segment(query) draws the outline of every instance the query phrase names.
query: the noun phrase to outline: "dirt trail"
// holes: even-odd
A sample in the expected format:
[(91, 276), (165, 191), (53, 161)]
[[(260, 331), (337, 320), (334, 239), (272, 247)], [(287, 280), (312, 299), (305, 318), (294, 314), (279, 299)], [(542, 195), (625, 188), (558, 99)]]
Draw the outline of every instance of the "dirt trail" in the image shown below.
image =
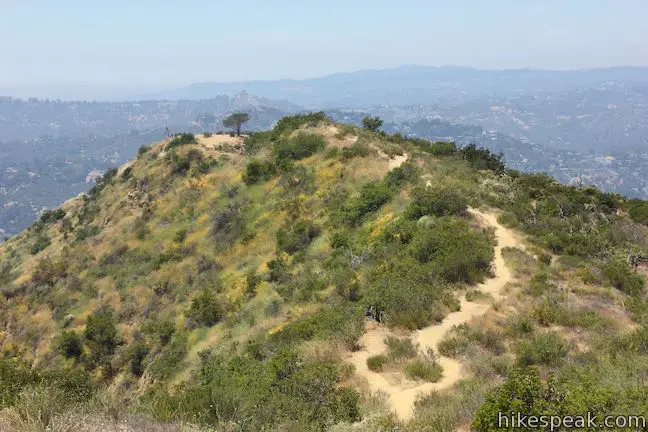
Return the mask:
[[(439, 362), (443, 368), (443, 378), (435, 383), (419, 383), (409, 380), (401, 373), (377, 373), (368, 369), (366, 361), (369, 357), (383, 353), (386, 349), (384, 342), (385, 337), (391, 334), (389, 330), (375, 323), (368, 323), (366, 332), (360, 339), (361, 350), (351, 354), (349, 362), (355, 366), (357, 375), (366, 379), (371, 392), (381, 392), (385, 394), (394, 412), (404, 420), (411, 418), (415, 401), (418, 395), (450, 387), (466, 376), (462, 371), (462, 364), (455, 359), (439, 356)], [(512, 232), (498, 223), (495, 214), (486, 213), (473, 209), (469, 209), (470, 213), (485, 224), (494, 228), (497, 242), (493, 267), (494, 277), (475, 287), (480, 291), (490, 294), (496, 301), (503, 298), (502, 289), (507, 283), (513, 280), (512, 272), (506, 267), (501, 250), (506, 247), (524, 247)], [(474, 318), (482, 315), (490, 308), (489, 304), (468, 302), (463, 295), (460, 300), (460, 311), (449, 314), (439, 325), (433, 325), (412, 333), (410, 337), (414, 343), (418, 343), (420, 349), (424, 352), (430, 347), (437, 353), (437, 345), (452, 327), (469, 321)]]
[(395, 155), (394, 154), (393, 159), (389, 159), (389, 169), (390, 171), (401, 166), (407, 159), (408, 155), (406, 154), (402, 154), (404, 155)]
[(394, 155), (390, 156), (378, 147), (375, 145), (371, 145), (373, 149), (377, 151), (379, 156), (384, 159), (387, 159), (388, 163), (388, 167), (389, 171), (391, 171), (396, 168), (400, 167), (401, 165), (407, 161), (408, 155), (406, 152), (401, 155)]

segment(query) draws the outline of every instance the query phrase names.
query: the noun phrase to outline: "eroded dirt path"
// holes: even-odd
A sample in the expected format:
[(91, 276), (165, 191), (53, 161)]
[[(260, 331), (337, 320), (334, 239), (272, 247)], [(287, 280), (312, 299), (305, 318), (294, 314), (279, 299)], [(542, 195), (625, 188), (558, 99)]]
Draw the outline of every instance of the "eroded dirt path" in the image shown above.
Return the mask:
[[(413, 415), (414, 402), (419, 394), (424, 394), (434, 390), (440, 390), (450, 387), (467, 376), (462, 370), (461, 361), (439, 355), (439, 362), (443, 368), (443, 377), (437, 383), (420, 383), (409, 380), (401, 372), (385, 373), (372, 372), (367, 366), (367, 358), (386, 352), (385, 337), (392, 334), (390, 330), (376, 323), (368, 322), (366, 332), (360, 339), (360, 350), (351, 354), (348, 361), (355, 366), (356, 374), (366, 380), (372, 393), (380, 392), (385, 394), (394, 412), (402, 419), (407, 420)], [(503, 296), (502, 290), (507, 283), (513, 281), (513, 273), (505, 264), (501, 250), (506, 247), (524, 248), (523, 244), (516, 237), (514, 232), (500, 225), (495, 215), (469, 208), (470, 213), (477, 219), (482, 221), (483, 225), (493, 227), (496, 241), (493, 269), (494, 277), (475, 287), (477, 289), (492, 296), (495, 301), (501, 300)], [(424, 352), (431, 347), (438, 354), (437, 346), (448, 331), (457, 325), (465, 323), (476, 317), (483, 315), (492, 305), (467, 301), (464, 295), (460, 300), (460, 310), (447, 315), (441, 324), (430, 326), (412, 333), (410, 337), (414, 343), (419, 345), (420, 350)]]

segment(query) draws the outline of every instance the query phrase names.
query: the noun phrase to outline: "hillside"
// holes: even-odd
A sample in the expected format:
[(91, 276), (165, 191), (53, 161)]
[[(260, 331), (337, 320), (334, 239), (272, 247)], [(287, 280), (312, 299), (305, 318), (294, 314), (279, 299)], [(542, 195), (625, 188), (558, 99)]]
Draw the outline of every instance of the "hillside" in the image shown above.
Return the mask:
[(233, 112), (243, 111), (251, 114), (251, 120), (246, 125), (246, 130), (265, 130), (285, 115), (302, 110), (290, 103), (265, 99), (242, 93), (233, 97), (223, 96), (201, 101), (72, 102), (33, 99), (23, 100), (0, 97), (0, 239), (17, 233), (34, 223), (41, 211), (58, 207), (64, 200), (90, 188), (91, 184), (88, 176), (123, 163), (133, 156), (141, 145), (164, 138), (166, 126), (173, 132), (184, 131), (199, 133), (223, 130), (222, 120)]
[(648, 362), (648, 304), (644, 286), (648, 253), (648, 203), (588, 188), (568, 188), (547, 176), (507, 170), (500, 158), (487, 150), (385, 134), (334, 123), (321, 113), (282, 118), (273, 130), (241, 138), (184, 134), (139, 150), (137, 159), (105, 173), (91, 190), (42, 215), (34, 225), (0, 245), (0, 431), (66, 430), (371, 431), (494, 431), (497, 414), (524, 407), (529, 413), (648, 413), (648, 393), (643, 383)]
[[(640, 149), (645, 148), (638, 140), (631, 145), (637, 151), (629, 151), (624, 141), (629, 135), (622, 139), (617, 133), (607, 137), (607, 143), (615, 143), (613, 148), (602, 146), (600, 151), (573, 151), (567, 145), (560, 149), (538, 144), (549, 142), (545, 140), (532, 141), (523, 136), (518, 138), (498, 132), (494, 129), (485, 130), (481, 127), (461, 124), (467, 120), (465, 115), (456, 119), (462, 123), (456, 123), (438, 119), (440, 111), (437, 107), (414, 106), (388, 109), (383, 107), (361, 111), (330, 110), (326, 112), (333, 120), (361, 125), (362, 118), (369, 115), (391, 120), (394, 122), (385, 121), (384, 130), (390, 133), (400, 133), (407, 136), (437, 141), (453, 141), (460, 147), (471, 144), (486, 148), (495, 153), (503, 153), (507, 167), (526, 172), (544, 172), (566, 185), (580, 182), (584, 185), (591, 185), (605, 192), (619, 193), (631, 197), (645, 199), (648, 194), (648, 177), (644, 173), (642, 168), (648, 158), (648, 154)], [(580, 134), (581, 143), (591, 142), (589, 134), (599, 133), (591, 130)], [(597, 127), (611, 129), (601, 121)], [(552, 123), (545, 118), (540, 123), (547, 125)], [(408, 118), (421, 120), (413, 121), (403, 121)], [(642, 109), (637, 109), (634, 113), (640, 113)], [(628, 124), (627, 116), (623, 123)]]

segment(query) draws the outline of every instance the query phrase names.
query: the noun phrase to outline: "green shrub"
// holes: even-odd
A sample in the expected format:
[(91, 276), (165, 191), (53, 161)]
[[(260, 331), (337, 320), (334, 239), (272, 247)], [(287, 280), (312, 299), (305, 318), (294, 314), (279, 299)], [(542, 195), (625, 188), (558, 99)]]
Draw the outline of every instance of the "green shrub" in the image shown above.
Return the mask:
[(165, 264), (169, 262), (177, 262), (182, 260), (185, 258), (186, 254), (182, 249), (175, 247), (166, 251), (162, 251), (158, 254), (153, 255), (150, 262), (152, 270), (158, 270)]
[(172, 151), (167, 154), (166, 157), (170, 170), (171, 175), (178, 175), (182, 176), (188, 173), (191, 167), (191, 163), (189, 159), (177, 153)]
[[(292, 279), (285, 284), (277, 287), (277, 291), (283, 298), (291, 298), (300, 301), (314, 301), (316, 294), (322, 292), (327, 286), (327, 280), (312, 263), (306, 263), (303, 267), (299, 267), (297, 272), (292, 277)], [(297, 259), (303, 260), (303, 255), (296, 255)]]
[(210, 132), (204, 132), (203, 135), (203, 137), (208, 138), (212, 136), (212, 133)]
[(6, 359), (0, 358), (0, 408), (13, 406), (16, 401), (17, 397), (22, 389), (36, 382), (38, 378), (32, 373), (28, 367), (15, 359)]
[(390, 201), (393, 195), (393, 191), (382, 182), (363, 184), (359, 196), (344, 205), (341, 211), (343, 221), (352, 225), (358, 225), (367, 215), (380, 209), (385, 204)]
[(503, 161), (503, 154), (493, 154), (490, 150), (483, 148), (477, 148), (475, 144), (471, 144), (462, 148), (461, 148), (459, 152), (462, 158), (468, 162), (472, 168), (479, 170), (490, 170), (498, 174), (503, 174), (505, 170), (505, 165)]
[(367, 358), (367, 366), (371, 371), (378, 372), (382, 371), (384, 365), (388, 363), (388, 359), (386, 356), (382, 355), (375, 355)]
[(30, 251), (31, 255), (35, 255), (44, 250), (51, 245), (50, 239), (44, 234), (42, 234), (37, 237), (35, 241), (32, 245)]
[(121, 177), (122, 181), (125, 181), (131, 178), (133, 173), (133, 169), (132, 166), (127, 166), (122, 172)]
[(113, 309), (109, 306), (102, 306), (94, 311), (87, 320), (84, 336), (91, 351), (91, 356), (89, 360), (92, 365), (105, 364), (113, 354), (118, 342), (117, 324)]
[(626, 263), (619, 261), (612, 261), (603, 266), (601, 270), (603, 275), (608, 282), (617, 289), (629, 295), (636, 295), (641, 294), (644, 290), (645, 281), (640, 275), (633, 273), (630, 267)]
[(499, 332), (494, 330), (484, 330), (470, 329), (468, 336), (469, 339), (476, 342), (483, 348), (493, 353), (498, 355), (503, 354), (506, 350), (502, 341), (504, 336)]
[(520, 314), (512, 317), (508, 320), (506, 328), (506, 332), (513, 337), (517, 338), (521, 337), (525, 337), (534, 333), (535, 329), (534, 324), (532, 320), (528, 315)]
[(247, 164), (243, 177), (244, 182), (248, 185), (256, 184), (261, 181), (266, 181), (274, 177), (277, 173), (277, 167), (274, 162), (268, 161), (264, 162), (259, 160), (252, 160)]
[(171, 339), (176, 330), (176, 327), (174, 321), (170, 319), (161, 319), (151, 319), (145, 322), (142, 327), (142, 331), (147, 334), (154, 336), (158, 340), (161, 345), (166, 345)]
[(543, 298), (534, 306), (531, 312), (531, 316), (541, 325), (547, 327), (554, 323), (566, 323), (570, 312), (563, 307), (561, 298), (555, 295), (551, 295)]
[(81, 339), (77, 333), (73, 331), (64, 331), (61, 336), (60, 340), (58, 344), (58, 349), (63, 356), (70, 358), (79, 359), (82, 353), (83, 343)]
[(74, 368), (70, 369), (66, 368), (50, 368), (42, 371), (34, 372), (34, 374), (38, 379), (40, 386), (53, 389), (59, 392), (64, 403), (78, 406), (88, 401), (95, 393), (97, 389), (97, 385), (91, 374), (80, 368)]
[(534, 306), (531, 312), (532, 317), (540, 324), (544, 326), (549, 326), (553, 324), (570, 327), (582, 327), (582, 328), (603, 330), (611, 325), (609, 321), (600, 315), (598, 311), (580, 308), (576, 309), (572, 307), (568, 308), (566, 302), (566, 298), (556, 295), (551, 295), (544, 298)]
[(499, 423), (502, 415), (519, 412), (527, 416), (538, 416), (550, 414), (559, 415), (561, 411), (557, 409), (561, 403), (562, 394), (550, 390), (552, 386), (541, 381), (535, 369), (530, 368), (526, 369), (516, 369), (510, 374), (505, 383), (489, 394), (486, 400), (476, 413), (472, 425), (472, 429), (479, 432), (489, 432), (497, 430), (513, 431), (517, 429), (511, 425), (504, 427)]
[(631, 219), (636, 222), (641, 224), (648, 225), (648, 201), (636, 199), (631, 199), (633, 200), (629, 200), (628, 212)]
[(173, 241), (177, 243), (183, 243), (185, 240), (187, 236), (187, 228), (181, 228), (175, 232), (173, 237)]
[(193, 299), (190, 308), (186, 314), (187, 318), (197, 325), (201, 326), (210, 327), (216, 324), (222, 320), (225, 313), (225, 309), (221, 301), (211, 290), (205, 289), (203, 292)]
[(277, 249), (280, 251), (284, 251), (291, 255), (306, 249), (313, 239), (320, 234), (320, 228), (310, 221), (306, 220), (300, 220), (278, 230), (276, 236)]
[(64, 218), (66, 215), (65, 211), (60, 208), (55, 210), (45, 210), (41, 215), (39, 221), (44, 224), (50, 224)]
[(245, 293), (246, 297), (251, 298), (255, 296), (257, 291), (258, 286), (262, 280), (262, 277), (258, 275), (253, 271), (252, 271), (247, 274), (246, 279), (246, 286)]
[(212, 168), (218, 165), (218, 161), (211, 156), (204, 158), (201, 155), (198, 159), (196, 164), (190, 169), (189, 174), (192, 177), (199, 177), (205, 174), (209, 173)]
[(648, 325), (644, 325), (631, 332), (617, 337), (609, 347), (614, 354), (631, 353), (637, 353), (643, 355), (648, 355)]
[(54, 286), (57, 281), (67, 276), (67, 272), (68, 264), (66, 260), (62, 259), (53, 260), (49, 258), (44, 258), (39, 261), (32, 275), (32, 284)]
[(137, 377), (141, 377), (145, 370), (144, 361), (148, 354), (149, 350), (145, 343), (141, 341), (139, 341), (130, 346), (129, 345), (130, 369), (131, 373)]
[(77, 242), (81, 242), (85, 240), (98, 234), (100, 231), (99, 227), (95, 225), (88, 227), (81, 227), (77, 229), (75, 235), (75, 239)]
[(167, 145), (167, 149), (173, 149), (171, 148), (187, 145), (194, 144), (198, 143), (193, 133), (180, 133), (173, 138)]
[(269, 270), (269, 280), (272, 282), (284, 282), (289, 279), (291, 274), (290, 269), (288, 263), (284, 257), (280, 255), (276, 258), (268, 262), (267, 266)]
[(579, 327), (587, 329), (603, 330), (607, 328), (613, 327), (613, 323), (608, 319), (604, 317), (596, 310), (578, 309), (577, 311), (572, 311), (564, 325), (575, 327)]
[(548, 266), (551, 265), (552, 260), (552, 256), (550, 254), (544, 253), (540, 253), (538, 258), (539, 258), (540, 263), (541, 263)]
[[(475, 411), (483, 404), (485, 394), (493, 385), (492, 380), (476, 379), (465, 379), (458, 382), (451, 391), (432, 391), (418, 397), (414, 404), (414, 417), (409, 421), (405, 430), (409, 432), (419, 431), (434, 432), (442, 432), (462, 430), (468, 431)], [(401, 429), (397, 426), (381, 429), (370, 429), (368, 430), (396, 431)]]
[(414, 184), (418, 181), (420, 173), (417, 167), (413, 163), (407, 162), (398, 167), (393, 169), (387, 173), (383, 181), (385, 185), (395, 192), (408, 184)]
[(269, 346), (275, 349), (278, 346), (293, 346), (298, 343), (306, 340), (315, 339), (325, 340), (326, 339), (335, 339), (341, 341), (350, 349), (356, 347), (357, 341), (364, 331), (364, 322), (362, 314), (354, 307), (350, 306), (339, 306), (335, 307), (329, 306), (322, 309), (313, 315), (300, 319), (292, 323), (280, 331), (272, 335), (269, 341)]
[(233, 356), (215, 355), (206, 362), (201, 371), (199, 383), (196, 387), (179, 393), (169, 400), (172, 407), (190, 416), (199, 415), (204, 422), (214, 424), (245, 424), (245, 430), (285, 430), (282, 426), (293, 425), (295, 430), (328, 430), (334, 424), (340, 422), (355, 422), (361, 418), (358, 405), (360, 397), (356, 391), (340, 386), (341, 372), (338, 364), (322, 361), (303, 361), (292, 350), (283, 350), (262, 362), (250, 356)]
[(217, 249), (223, 249), (231, 246), (234, 242), (240, 238), (244, 231), (245, 227), (245, 211), (248, 207), (245, 203), (238, 201), (231, 201), (223, 208), (216, 211), (212, 217), (212, 226), (210, 232), (216, 243)]
[(116, 175), (119, 169), (115, 168), (110, 168), (103, 174), (101, 178), (99, 178), (93, 186), (88, 193), (88, 199), (92, 201), (97, 199), (97, 198), (106, 186), (107, 187), (111, 182)]
[(410, 339), (406, 337), (404, 338), (399, 338), (391, 336), (388, 336), (385, 341), (385, 343), (387, 346), (387, 355), (390, 360), (397, 360), (403, 358), (409, 358), (417, 356), (417, 350)]
[(368, 144), (359, 140), (350, 146), (343, 148), (341, 152), (342, 158), (348, 160), (357, 157), (367, 157), (372, 152)]
[(192, 149), (185, 154), (182, 154), (175, 151), (169, 151), (166, 156), (166, 160), (170, 168), (171, 175), (176, 176), (183, 176), (187, 174), (191, 171), (194, 176), (202, 174), (200, 172), (206, 173), (214, 162), (209, 160), (205, 160), (202, 153), (198, 150)]
[(438, 141), (430, 144), (429, 147), (423, 147), (423, 150), (436, 156), (440, 156), (441, 157), (454, 155), (457, 151), (456, 145), (452, 142), (446, 142)]
[(369, 116), (365, 116), (362, 120), (362, 124), (364, 129), (366, 129), (372, 132), (378, 132), (382, 126), (384, 121), (377, 116), (373, 117)]
[(137, 239), (142, 241), (146, 239), (146, 237), (150, 234), (150, 230), (147, 225), (145, 221), (141, 219), (137, 219), (134, 224), (133, 227), (135, 230), (135, 234)]
[(528, 286), (526, 287), (525, 292), (530, 295), (536, 297), (550, 293), (556, 292), (556, 285), (550, 281), (547, 272), (541, 271), (532, 276)]
[(413, 189), (412, 194), (412, 199), (406, 211), (405, 215), (408, 219), (415, 220), (426, 215), (445, 216), (460, 215), (465, 213), (469, 201), (463, 196), (453, 189), (449, 188), (418, 187)]
[(328, 147), (324, 155), (325, 159), (332, 159), (337, 158), (340, 154), (340, 149), (337, 147)]
[(143, 145), (139, 147), (138, 152), (138, 157), (143, 155), (149, 151), (150, 150), (150, 146)]
[(438, 348), (440, 353), (448, 357), (458, 358), (468, 353), (470, 346), (474, 343), (489, 351), (499, 355), (505, 352), (505, 348), (502, 341), (503, 337), (499, 332), (491, 330), (481, 330), (472, 328), (465, 324), (454, 327), (454, 334), (439, 343)]
[(280, 315), (283, 308), (283, 304), (281, 300), (279, 299), (273, 299), (273, 300), (269, 302), (265, 308), (264, 313), (266, 317), (276, 317)]
[(537, 365), (556, 366), (560, 364), (567, 355), (567, 351), (560, 337), (554, 333), (544, 333), (533, 336), (533, 338), (519, 342), (516, 348), (517, 360), (520, 365), (524, 366)]
[(272, 131), (267, 131), (263, 132), (255, 132), (250, 134), (249, 136), (245, 137), (244, 144), (246, 154), (251, 155), (256, 154), (260, 149), (271, 147), (271, 142), (273, 135)]
[(443, 340), (438, 344), (438, 350), (441, 355), (452, 358), (457, 358), (461, 356), (466, 353), (469, 347), (470, 343), (467, 337), (455, 336), (450, 337)]
[(151, 364), (148, 369), (153, 377), (160, 379), (167, 379), (182, 368), (182, 363), (188, 351), (188, 337), (186, 333), (177, 333), (173, 338), (169, 344), (164, 347), (160, 353)]
[(511, 357), (504, 355), (492, 355), (488, 353), (477, 353), (469, 358), (469, 367), (474, 376), (481, 379), (488, 378), (486, 379), (506, 376), (511, 371), (513, 364)]
[(339, 132), (335, 135), (335, 138), (341, 140), (351, 134), (355, 134), (358, 130), (359, 129), (355, 126), (351, 124), (340, 124), (342, 125), (338, 125)]
[(336, 249), (341, 248), (345, 248), (349, 247), (350, 243), (350, 236), (348, 232), (344, 231), (339, 231), (341, 232), (336, 232), (331, 235), (330, 244), (332, 248)]
[(382, 234), (382, 241), (387, 244), (406, 245), (411, 243), (411, 242), (417, 234), (418, 228), (415, 222), (407, 220), (403, 218), (399, 218), (385, 227)]
[(328, 122), (329, 120), (324, 112), (312, 112), (314, 113), (301, 114), (284, 117), (278, 121), (272, 131), (272, 135), (273, 139), (276, 139), (283, 134), (288, 134), (293, 131), (296, 130), (305, 125), (315, 126), (322, 122)]
[(473, 284), (481, 280), (490, 270), (491, 262), (494, 255), (492, 243), (490, 237), (484, 233), (471, 231), (466, 221), (454, 218), (441, 218), (431, 226), (419, 231), (409, 247), (411, 255), (421, 263), (432, 263), (442, 277), (449, 282), (462, 282)]
[(293, 138), (283, 138), (275, 143), (273, 150), (275, 156), (280, 166), (282, 160), (294, 161), (303, 159), (312, 155), (322, 150), (326, 147), (326, 141), (320, 136), (315, 134), (300, 132)]
[[(301, 194), (310, 195), (314, 194), (317, 189), (316, 180), (316, 175), (314, 169), (310, 167), (302, 165), (292, 166), (289, 171), (285, 171), (279, 183), (282, 187), (282, 195), (285, 200), (281, 207), (288, 209), (292, 216), (298, 217), (302, 205), (301, 198), (297, 198)], [(299, 210), (297, 211), (290, 211), (292, 210)]]
[(401, 326), (412, 329), (421, 328), (436, 320), (440, 311), (441, 294), (444, 286), (429, 269), (414, 262), (408, 258), (403, 258), (388, 263), (375, 270), (370, 274), (366, 289), (360, 302), (367, 308), (374, 308), (378, 314), (382, 313), (386, 314), (387, 324), (394, 326)]
[(437, 382), (443, 377), (443, 367), (434, 359), (420, 357), (416, 357), (408, 362), (405, 367), (405, 373), (407, 377), (413, 380), (422, 380), (428, 382)]

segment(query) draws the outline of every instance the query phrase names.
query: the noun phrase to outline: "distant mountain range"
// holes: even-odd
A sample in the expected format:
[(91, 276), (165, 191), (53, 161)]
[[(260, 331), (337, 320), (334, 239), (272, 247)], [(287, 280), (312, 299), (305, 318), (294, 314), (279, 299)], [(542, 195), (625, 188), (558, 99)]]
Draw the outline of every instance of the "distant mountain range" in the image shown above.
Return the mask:
[(197, 83), (184, 88), (165, 91), (149, 96), (153, 99), (203, 99), (225, 94), (231, 95), (246, 91), (264, 98), (287, 100), (307, 108), (359, 108), (379, 104), (397, 105), (437, 103), (455, 105), (472, 99), (486, 96), (495, 97), (509, 97), (535, 94), (541, 92), (562, 92), (577, 88), (593, 87), (607, 82), (648, 83), (648, 67), (622, 67), (565, 71), (527, 69), (507, 70), (484, 70), (461, 67), (434, 67), (413, 65), (390, 69), (361, 71), (335, 74), (324, 77), (300, 80), (248, 81), (219, 83), (215, 82)]

